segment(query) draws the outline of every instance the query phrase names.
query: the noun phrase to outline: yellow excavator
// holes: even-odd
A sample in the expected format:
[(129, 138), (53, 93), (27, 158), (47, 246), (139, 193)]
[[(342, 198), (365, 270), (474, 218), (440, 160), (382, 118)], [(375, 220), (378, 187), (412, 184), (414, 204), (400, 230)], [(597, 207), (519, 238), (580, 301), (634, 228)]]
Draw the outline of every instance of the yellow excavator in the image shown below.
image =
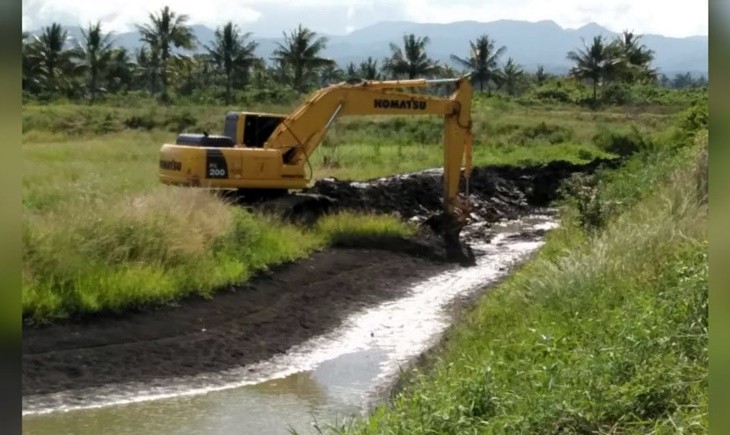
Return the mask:
[[(233, 189), (250, 194), (271, 194), (306, 188), (311, 180), (311, 166), (309, 160), (322, 141), (327, 130), (338, 117), (357, 115), (442, 115), (444, 120), (443, 212), (437, 220), (437, 226), (445, 237), (447, 251), (452, 251), (453, 256), (466, 255), (458, 237), (468, 212), (468, 204), (459, 197), (460, 178), (465, 178), (468, 193), (468, 182), (472, 167), (472, 122), (471, 117), (472, 85), (468, 75), (460, 78), (431, 80), (423, 79), (374, 81), (349, 81), (331, 85), (315, 92), (302, 104), (287, 115), (249, 112), (234, 112), (226, 114), (223, 135), (195, 134), (179, 134), (175, 144), (162, 144), (159, 161), (159, 180), (164, 184), (202, 187), (212, 189)], [(439, 86), (450, 85), (455, 88), (451, 95), (442, 97), (406, 90)]]

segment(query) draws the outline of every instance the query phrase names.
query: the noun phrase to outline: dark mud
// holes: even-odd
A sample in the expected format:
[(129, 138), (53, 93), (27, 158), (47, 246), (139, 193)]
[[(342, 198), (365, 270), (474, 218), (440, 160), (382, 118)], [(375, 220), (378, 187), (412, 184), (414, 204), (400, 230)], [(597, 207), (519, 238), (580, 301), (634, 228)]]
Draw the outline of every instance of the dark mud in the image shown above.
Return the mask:
[[(145, 311), (72, 320), (53, 325), (37, 326), (26, 325), (23, 330), (22, 395), (33, 395), (135, 381), (147, 381), (223, 370), (264, 360), (310, 338), (335, 328), (354, 310), (400, 296), (408, 285), (438, 274), (451, 267), (443, 261), (443, 251), (434, 236), (424, 232), (418, 240), (352, 240), (351, 246), (334, 248), (299, 262), (280, 266), (244, 285), (221, 290), (210, 300), (194, 297), (182, 301), (176, 306), (167, 306)], [(575, 172), (591, 172), (601, 165), (615, 165), (609, 161), (597, 161), (587, 165), (574, 165), (563, 162), (524, 168), (497, 166), (474, 169), (470, 183), (470, 199), (473, 209), (473, 220), (488, 222), (518, 218), (554, 200), (559, 182)], [(405, 219), (422, 218), (441, 211), (441, 175), (436, 170), (361, 183), (329, 180), (318, 181), (308, 192), (335, 199), (335, 208), (397, 213)], [(483, 233), (476, 231), (470, 237), (483, 237)]]
[(369, 249), (336, 249), (316, 254), (306, 260), (279, 268), (247, 285), (220, 292), (213, 299), (189, 298), (178, 306), (108, 318), (98, 318), (89, 323), (74, 322), (24, 330), (22, 388), (24, 395), (48, 393), (132, 381), (144, 382), (166, 377), (192, 375), (202, 372), (212, 372), (256, 362), (286, 351), (290, 347), (335, 327), (350, 313), (357, 309), (400, 296), (408, 285), (441, 272), (448, 266), (408, 254)]
[[(544, 207), (557, 198), (557, 193), (561, 182), (575, 173), (590, 173), (601, 167), (614, 167), (619, 163), (615, 160), (597, 159), (587, 164), (574, 164), (563, 161), (556, 161), (548, 164), (523, 167), (499, 165), (474, 168), (469, 181), (469, 201), (473, 221), (495, 222), (503, 219), (516, 219), (539, 207)], [(443, 207), (443, 196), (442, 175), (440, 170), (430, 170), (417, 173), (371, 180), (367, 182), (353, 182), (330, 179), (319, 180), (305, 192), (332, 198), (335, 202), (333, 209), (343, 209), (395, 213), (406, 219), (425, 217), (441, 211)]]

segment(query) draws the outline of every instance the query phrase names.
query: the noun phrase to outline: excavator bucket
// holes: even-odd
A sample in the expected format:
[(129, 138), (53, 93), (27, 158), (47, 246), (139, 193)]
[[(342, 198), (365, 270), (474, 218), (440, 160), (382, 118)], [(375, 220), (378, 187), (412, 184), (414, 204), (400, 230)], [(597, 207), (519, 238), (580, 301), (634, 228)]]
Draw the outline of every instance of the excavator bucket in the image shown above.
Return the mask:
[(472, 266), (476, 264), (476, 259), (473, 251), (469, 245), (462, 241), (460, 234), (466, 223), (465, 214), (442, 212), (431, 216), (423, 223), (442, 237), (448, 261), (457, 262), (463, 266)]

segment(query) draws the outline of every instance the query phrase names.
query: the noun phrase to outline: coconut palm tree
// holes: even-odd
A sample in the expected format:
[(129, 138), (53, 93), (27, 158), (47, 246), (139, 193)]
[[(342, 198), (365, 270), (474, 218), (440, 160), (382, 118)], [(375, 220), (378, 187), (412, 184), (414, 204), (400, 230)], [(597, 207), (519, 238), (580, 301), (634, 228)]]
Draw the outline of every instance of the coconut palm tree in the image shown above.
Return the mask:
[(506, 50), (505, 46), (495, 48), (495, 41), (490, 39), (488, 35), (482, 35), (474, 41), (470, 41), (470, 53), (468, 58), (461, 58), (453, 54), (449, 57), (454, 61), (471, 72), (472, 80), (479, 83), (479, 90), (483, 91), (485, 85), (490, 92), (489, 83), (495, 83), (495, 78), (498, 67), (497, 63), (499, 58)]
[(345, 72), (339, 68), (337, 64), (333, 62), (327, 65), (321, 69), (320, 76), (320, 81), (321, 85), (326, 86), (334, 83), (341, 82), (345, 77)]
[(378, 69), (378, 61), (373, 59), (372, 57), (368, 57), (367, 60), (360, 62), (359, 66), (355, 66), (355, 64), (351, 62), (347, 67), (345, 74), (348, 78), (357, 78), (365, 80), (380, 80), (383, 78)]
[(41, 87), (39, 74), (40, 66), (38, 57), (36, 53), (36, 49), (34, 41), (29, 32), (22, 32), (22, 89), (32, 94), (38, 93)]
[(205, 46), (215, 67), (225, 75), (226, 87), (226, 104), (231, 103), (231, 93), (234, 77), (236, 75), (241, 78), (240, 82), (244, 84), (247, 83), (250, 70), (253, 66), (257, 59), (254, 52), (258, 45), (255, 41), (250, 40), (252, 33), (249, 32), (241, 34), (238, 27), (230, 21), (222, 27), (218, 28), (215, 33), (215, 39), (212, 46)]
[(87, 29), (82, 31), (82, 43), (77, 43), (70, 53), (73, 58), (78, 60), (79, 64), (87, 75), (88, 80), (86, 84), (92, 103), (96, 100), (97, 93), (100, 91), (100, 82), (103, 76), (107, 71), (111, 60), (112, 50), (111, 34), (104, 34), (102, 31), (100, 21), (95, 24), (89, 24)]
[(128, 90), (133, 86), (134, 72), (134, 64), (131, 59), (129, 51), (125, 48), (121, 47), (116, 47), (111, 50), (107, 73), (105, 82), (107, 91), (112, 94)]
[(161, 66), (160, 58), (158, 49), (154, 46), (150, 47), (143, 47), (137, 50), (135, 56), (136, 60), (135, 77), (140, 85), (140, 87), (147, 89), (153, 96), (158, 90)]
[(570, 75), (580, 80), (587, 80), (592, 83), (593, 91), (593, 102), (597, 102), (597, 89), (599, 84), (608, 78), (612, 77), (620, 60), (616, 55), (615, 50), (611, 50), (605, 42), (602, 36), (600, 35), (593, 38), (593, 43), (582, 50), (571, 51), (567, 54), (567, 58), (575, 63), (574, 67), (570, 71)]
[(327, 38), (323, 37), (317, 37), (316, 33), (300, 24), (299, 26), (288, 34), (284, 33), (284, 43), (278, 43), (271, 59), (275, 61), (283, 76), (291, 76), (292, 87), (299, 92), (305, 92), (317, 78), (317, 72), (321, 68), (334, 63), (331, 59), (321, 57), (321, 52), (326, 48)]
[(172, 84), (171, 86), (176, 94), (185, 95), (190, 95), (196, 86), (196, 80), (195, 73), (198, 67), (198, 61), (194, 56), (184, 55), (172, 57), (170, 64), (169, 75)]
[(378, 61), (369, 56), (366, 60), (360, 63), (359, 68), (359, 75), (362, 79), (369, 80), (378, 80), (382, 79), (378, 69)]
[(455, 69), (455, 68), (450, 65), (440, 65), (435, 75), (441, 78), (454, 78), (460, 75), (461, 73)]
[(72, 62), (69, 50), (65, 50), (65, 46), (68, 40), (68, 33), (57, 23), (52, 23), (51, 25), (43, 28), (40, 36), (34, 36), (28, 47), (29, 63), (35, 64), (40, 88), (45, 91), (51, 93), (67, 90), (71, 85), (73, 75), (76, 71)]
[(511, 96), (515, 95), (524, 76), (524, 70), (517, 64), (516, 64), (512, 58), (508, 58), (506, 63), (498, 73), (500, 86)]
[(538, 86), (540, 86), (546, 82), (549, 76), (545, 71), (544, 66), (542, 65), (538, 65), (538, 67), (534, 76), (535, 81)]
[(173, 48), (193, 49), (195, 46), (194, 38), (190, 28), (185, 25), (188, 19), (187, 15), (179, 15), (171, 10), (167, 5), (157, 14), (149, 13), (149, 24), (136, 26), (141, 35), (141, 40), (149, 45), (151, 52), (156, 50), (159, 55), (159, 70), (162, 88), (162, 97), (163, 101), (169, 101), (168, 90), (168, 79), (169, 59), (174, 55)]
[(345, 75), (350, 79), (355, 79), (360, 77), (358, 69), (353, 62), (350, 62), (347, 66), (345, 71)]
[(421, 37), (417, 37), (413, 34), (403, 35), (403, 46), (402, 48), (392, 43), (390, 45), (392, 55), (384, 60), (383, 70), (390, 73), (396, 78), (403, 76), (412, 79), (422, 76), (428, 76), (438, 72), (439, 68), (438, 62), (431, 59), (427, 56), (425, 49), (430, 40), (427, 36)]
[(652, 81), (657, 79), (657, 70), (650, 67), (654, 57), (654, 51), (649, 49), (643, 44), (640, 43), (641, 36), (627, 30), (624, 30), (614, 41), (610, 46), (616, 53), (614, 54), (622, 60), (617, 72), (620, 79), (629, 82), (633, 82), (638, 80), (647, 79)]

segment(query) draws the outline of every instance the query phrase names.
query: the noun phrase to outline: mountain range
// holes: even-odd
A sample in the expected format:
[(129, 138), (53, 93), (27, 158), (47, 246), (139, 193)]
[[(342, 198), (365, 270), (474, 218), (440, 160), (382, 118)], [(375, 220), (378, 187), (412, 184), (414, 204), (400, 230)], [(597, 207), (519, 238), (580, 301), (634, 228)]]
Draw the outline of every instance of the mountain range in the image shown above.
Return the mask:
[[(413, 33), (417, 36), (429, 36), (430, 42), (426, 48), (427, 54), (440, 62), (453, 65), (449, 55), (454, 54), (462, 58), (469, 58), (469, 42), (484, 34), (495, 40), (497, 47), (506, 45), (506, 51), (501, 59), (502, 63), (511, 57), (528, 71), (533, 71), (541, 64), (547, 72), (563, 74), (570, 69), (571, 63), (565, 58), (568, 51), (584, 48), (584, 43), (590, 43), (593, 37), (599, 35), (612, 39), (618, 34), (593, 22), (576, 29), (566, 29), (549, 20), (534, 22), (511, 20), (499, 20), (490, 22), (465, 21), (443, 24), (396, 21), (382, 22), (356, 30), (346, 35), (322, 35), (329, 39), (323, 56), (333, 59), (343, 68), (352, 61), (356, 64), (370, 56), (382, 63), (382, 59), (390, 55), (389, 43), (401, 45), (404, 34)], [(708, 74), (708, 36), (696, 36), (679, 38), (650, 34), (642, 35), (641, 42), (655, 52), (654, 67), (671, 78), (674, 74), (689, 72), (696, 76)], [(214, 38), (214, 29), (201, 25), (191, 25), (192, 32), (199, 42), (196, 52), (204, 51), (203, 44), (209, 45)], [(142, 46), (137, 31), (113, 34), (115, 44), (134, 50)], [(258, 43), (257, 54), (267, 60), (282, 38), (258, 38), (254, 33), (253, 37)], [(81, 35), (80, 27), (67, 27), (70, 37), (79, 39)]]

